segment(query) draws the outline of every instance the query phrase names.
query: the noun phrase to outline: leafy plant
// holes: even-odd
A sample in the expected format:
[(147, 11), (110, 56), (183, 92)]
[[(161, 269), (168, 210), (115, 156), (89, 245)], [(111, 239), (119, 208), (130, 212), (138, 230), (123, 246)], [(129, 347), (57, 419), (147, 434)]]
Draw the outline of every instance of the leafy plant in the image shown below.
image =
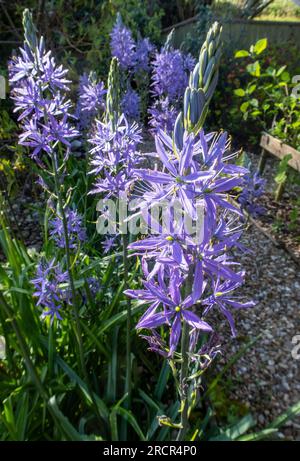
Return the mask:
[(275, 177), (274, 178), (275, 181), (278, 185), (278, 187), (275, 194), (275, 200), (279, 201), (281, 197), (284, 189), (284, 184), (286, 183), (288, 175), (288, 167), (289, 169), (288, 163), (291, 159), (293, 155), (289, 154), (284, 156), (284, 158), (280, 161), (277, 173)]
[(234, 94), (243, 101), (238, 107), (243, 115), (244, 120), (252, 119), (258, 122), (259, 126), (293, 147), (299, 149), (300, 124), (299, 120), (300, 114), (300, 99), (292, 93), (293, 85), (291, 81), (291, 77), (285, 65), (278, 68), (269, 65), (267, 68), (262, 67), (259, 56), (267, 49), (267, 39), (261, 39), (256, 44), (251, 46), (249, 51), (245, 50), (240, 50), (235, 53), (235, 58), (247, 60), (246, 69), (248, 76), (246, 84), (234, 90)]

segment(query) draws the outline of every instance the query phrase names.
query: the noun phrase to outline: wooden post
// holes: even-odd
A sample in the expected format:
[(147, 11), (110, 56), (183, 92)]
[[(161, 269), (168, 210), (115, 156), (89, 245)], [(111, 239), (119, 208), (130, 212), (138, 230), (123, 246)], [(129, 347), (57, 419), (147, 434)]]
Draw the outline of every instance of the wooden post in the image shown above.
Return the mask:
[(267, 153), (263, 147), (262, 149), (258, 166), (258, 170), (259, 174), (262, 174), (265, 168), (267, 156)]
[(282, 195), (284, 191), (286, 180), (281, 182), (280, 182), (277, 187), (275, 193), (275, 201), (279, 202), (278, 201), (282, 198)]
[[(288, 165), (293, 168), (300, 173), (300, 152), (294, 148), (284, 143), (280, 140), (272, 136), (265, 132), (263, 132), (261, 138), (260, 145), (262, 149), (261, 157), (258, 166), (258, 170), (261, 174), (263, 172), (265, 165), (267, 152), (275, 156), (280, 160), (284, 159), (286, 155), (290, 155), (290, 160), (288, 161)], [(275, 200), (278, 201), (280, 200), (284, 191), (286, 180), (286, 178), (284, 182), (279, 183), (276, 189), (275, 194)]]

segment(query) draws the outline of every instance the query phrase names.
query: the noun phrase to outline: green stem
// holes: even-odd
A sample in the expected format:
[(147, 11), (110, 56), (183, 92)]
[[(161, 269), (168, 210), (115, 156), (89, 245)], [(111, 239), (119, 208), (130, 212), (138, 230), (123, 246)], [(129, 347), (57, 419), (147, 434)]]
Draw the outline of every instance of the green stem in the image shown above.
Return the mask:
[(188, 375), (189, 357), (188, 359), (189, 337), (189, 328), (187, 323), (183, 321), (181, 344), (181, 353), (182, 357), (180, 379), (181, 416), (181, 428), (178, 433), (176, 441), (183, 441), (187, 431), (188, 427), (188, 399), (187, 384), (186, 379)]
[[(186, 433), (188, 429), (188, 386), (187, 381), (189, 365), (189, 327), (187, 323), (183, 320), (181, 343), (181, 361), (180, 384), (181, 413), (181, 422), (180, 420), (181, 428), (177, 435), (176, 441), (184, 441)], [(194, 267), (191, 265), (189, 272), (186, 283), (185, 291), (188, 296), (191, 292), (193, 278), (193, 271)]]
[(77, 297), (75, 287), (74, 280), (71, 263), (67, 222), (66, 215), (64, 209), (63, 201), (60, 189), (58, 173), (57, 162), (57, 157), (52, 153), (52, 160), (54, 176), (56, 194), (58, 199), (59, 209), (61, 215), (63, 226), (64, 235), (65, 243), (66, 259), (68, 275), (72, 295), (76, 327), (76, 335), (78, 343), (80, 357), (81, 367), (84, 374), (84, 367), (85, 369), (84, 360), (84, 354), (83, 349), (81, 328), (79, 318), (79, 313), (77, 303)]
[[(130, 338), (131, 332), (131, 303), (129, 297), (127, 300), (127, 320), (126, 343), (126, 363), (127, 367), (126, 372), (126, 382), (125, 391), (128, 395), (127, 401), (130, 408), (131, 400), (131, 336)], [(124, 281), (125, 289), (127, 288), (128, 280), (128, 242), (127, 235), (123, 234), (123, 252), (124, 274)]]
[[(127, 300), (127, 313), (126, 336), (126, 369), (125, 390), (125, 394), (127, 394), (127, 398), (125, 402), (126, 408), (130, 410), (131, 404), (131, 393), (132, 389), (131, 380), (131, 302), (129, 298)], [(122, 237), (123, 245), (123, 254), (124, 276), (124, 284), (126, 290), (128, 287), (128, 236), (124, 233)], [(127, 432), (127, 429), (124, 430)]]

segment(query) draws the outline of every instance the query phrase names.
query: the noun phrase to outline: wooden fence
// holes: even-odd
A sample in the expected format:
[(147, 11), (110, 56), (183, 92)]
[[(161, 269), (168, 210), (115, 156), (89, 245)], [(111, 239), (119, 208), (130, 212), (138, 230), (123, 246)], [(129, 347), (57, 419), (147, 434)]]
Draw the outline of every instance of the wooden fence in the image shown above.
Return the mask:
[[(237, 49), (248, 48), (260, 38), (268, 38), (269, 44), (279, 46), (282, 44), (289, 42), (297, 46), (299, 50), (299, 62), (300, 60), (300, 22), (258, 21), (218, 19), (223, 25), (223, 41), (226, 49)], [(174, 46), (179, 47), (189, 33), (195, 32), (195, 28), (197, 17), (194, 17), (173, 26), (175, 29)], [(172, 27), (163, 30), (163, 34), (166, 36), (172, 28)]]

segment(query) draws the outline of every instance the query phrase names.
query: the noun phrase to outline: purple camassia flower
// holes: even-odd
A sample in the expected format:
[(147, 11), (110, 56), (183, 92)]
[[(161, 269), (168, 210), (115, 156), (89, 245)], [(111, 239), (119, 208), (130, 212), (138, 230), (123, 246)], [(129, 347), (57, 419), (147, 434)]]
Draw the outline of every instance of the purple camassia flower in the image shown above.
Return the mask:
[[(146, 303), (150, 302), (154, 299), (155, 301), (139, 321), (136, 327), (138, 329), (153, 329), (164, 324), (170, 325), (171, 330), (170, 335), (169, 356), (172, 356), (178, 344), (181, 333), (181, 325), (182, 321), (187, 322), (193, 328), (199, 329), (204, 332), (212, 332), (211, 326), (200, 318), (199, 316), (190, 309), (195, 303), (194, 296), (188, 295), (183, 301), (180, 292), (182, 280), (178, 270), (173, 270), (171, 274), (167, 291), (165, 286), (160, 286), (151, 282), (144, 282), (145, 287), (150, 294), (150, 300), (149, 295), (141, 296), (140, 290), (128, 290), (125, 292), (128, 296), (142, 300)], [(161, 312), (156, 312), (161, 304), (164, 310)], [(151, 301), (151, 294), (153, 298)]]
[(160, 52), (155, 54), (155, 58), (152, 63), (153, 68), (152, 81), (153, 93), (159, 97), (164, 96), (169, 98), (170, 102), (176, 101), (183, 96), (186, 87), (188, 83), (188, 78), (190, 70), (194, 68), (195, 61), (190, 55), (187, 59), (183, 53), (178, 50), (171, 49), (169, 50), (162, 48)]
[(200, 302), (206, 307), (202, 315), (204, 316), (216, 305), (227, 319), (230, 325), (231, 330), (233, 337), (236, 337), (235, 323), (232, 315), (228, 308), (229, 307), (236, 309), (244, 309), (249, 308), (255, 306), (255, 302), (252, 301), (248, 302), (241, 302), (238, 297), (233, 295), (232, 292), (238, 288), (243, 283), (244, 271), (242, 271), (236, 275), (239, 275), (242, 279), (241, 281), (227, 280), (221, 282), (219, 275), (217, 279), (212, 281), (212, 294)]
[(95, 183), (91, 193), (108, 192), (107, 197), (111, 196), (116, 196), (129, 190), (135, 178), (134, 172), (139, 160), (139, 155), (137, 151), (137, 144), (141, 142), (141, 131), (136, 123), (129, 125), (125, 116), (121, 115), (114, 129), (111, 122), (107, 124), (96, 120), (96, 131), (94, 135), (90, 140), (91, 144), (94, 146), (91, 151), (92, 160), (91, 161), (92, 169), (90, 173), (96, 175), (103, 174)]
[[(65, 212), (67, 223), (69, 243), (69, 248), (73, 250), (77, 250), (78, 244), (86, 241), (86, 231), (82, 223), (82, 217), (75, 211), (68, 208)], [(63, 223), (62, 218), (58, 216), (50, 221), (50, 234), (59, 248), (65, 248), (66, 246), (65, 238), (64, 234)]]
[(71, 145), (70, 140), (77, 136), (78, 132), (69, 122), (72, 104), (60, 92), (67, 92), (69, 81), (65, 78), (67, 71), (61, 66), (57, 66), (51, 52), (46, 52), (42, 37), (35, 50), (31, 50), (25, 42), (24, 49), (20, 48), (20, 56), (12, 58), (9, 64), (10, 82), (12, 89), (12, 98), (15, 104), (15, 112), (22, 112), (18, 119), (22, 124), (23, 131), (18, 139), (20, 144), (33, 148), (32, 157), (38, 161), (43, 152), (51, 156), (53, 147), (58, 141), (65, 145), (68, 155)]
[(79, 130), (87, 128), (90, 122), (90, 117), (88, 112), (86, 111), (82, 111), (80, 99), (81, 99), (81, 95), (83, 94), (83, 87), (89, 85), (90, 81), (88, 75), (85, 73), (79, 77), (78, 93), (78, 97), (75, 112), (75, 116), (78, 121), (77, 126)]
[(96, 116), (98, 112), (104, 110), (105, 102), (104, 96), (107, 92), (104, 88), (104, 83), (100, 81), (97, 83), (95, 82), (85, 74), (80, 77), (79, 88), (78, 92), (79, 96), (75, 114), (79, 121), (79, 128), (84, 129), (88, 127), (92, 119)]
[[(202, 325), (203, 318), (218, 300), (218, 305), (223, 302), (221, 310), (229, 321), (233, 334), (235, 333), (233, 319), (225, 303), (237, 308), (250, 308), (254, 303), (242, 303), (227, 295), (227, 289), (234, 290), (243, 283), (244, 272), (235, 272), (232, 268), (238, 264), (228, 257), (228, 250), (239, 246), (238, 241), (241, 235), (241, 225), (236, 223), (241, 211), (230, 203), (229, 192), (242, 184), (243, 178), (249, 170), (228, 162), (236, 155), (228, 152), (227, 133), (205, 135), (203, 131), (196, 137), (192, 134), (184, 133), (181, 147), (166, 134), (159, 129), (156, 138), (156, 154), (162, 165), (161, 170), (136, 169), (136, 175), (147, 189), (144, 194), (139, 214), (143, 215), (148, 223), (150, 210), (154, 205), (166, 202), (170, 204), (170, 232), (166, 233), (159, 221), (155, 225), (157, 235), (132, 243), (129, 247), (135, 254), (143, 255), (142, 264), (145, 280), (143, 290), (127, 290), (125, 294), (151, 305), (140, 320), (137, 327), (153, 330), (164, 324), (170, 326), (170, 346), (167, 355), (171, 355), (175, 352), (181, 333), (181, 322), (185, 321), (193, 327), (190, 338), (191, 343), (196, 347), (195, 330), (213, 331), (209, 324)], [(172, 210), (178, 201), (183, 212), (194, 220), (200, 220), (195, 208), (199, 202), (204, 210), (200, 223), (202, 227), (202, 237), (190, 235)], [(155, 335), (149, 346), (163, 355), (162, 341)], [(179, 296), (182, 291), (186, 292), (184, 300)]]
[[(173, 140), (161, 130), (155, 138), (157, 154), (166, 171), (156, 171), (141, 169), (136, 171), (137, 177), (144, 181), (148, 181), (154, 190), (152, 194), (148, 192), (144, 205), (153, 206), (164, 200), (179, 200), (184, 205), (184, 209), (194, 220), (196, 216), (196, 204), (202, 204), (206, 211), (207, 219), (207, 225), (210, 229), (215, 226), (217, 204), (241, 215), (241, 212), (227, 200), (228, 191), (242, 183), (242, 175), (248, 172), (245, 168), (232, 164), (226, 164), (224, 156), (227, 137), (226, 133), (222, 134), (217, 141), (213, 141), (213, 148), (207, 149), (207, 142), (203, 133), (198, 141), (193, 134), (184, 133), (183, 146), (180, 152), (173, 153)], [(159, 191), (153, 185), (159, 186)]]
[(136, 120), (139, 118), (140, 108), (140, 97), (137, 92), (132, 89), (133, 88), (128, 88), (122, 99), (121, 103), (121, 107), (122, 111), (127, 118), (131, 120)]
[(150, 56), (153, 52), (155, 48), (148, 38), (138, 40), (136, 45), (135, 62), (135, 70), (136, 72), (143, 71), (148, 72), (150, 69), (149, 62), (150, 60)]
[(63, 271), (59, 264), (55, 264), (55, 259), (52, 259), (49, 263), (44, 261), (40, 262), (37, 268), (36, 278), (31, 281), (35, 288), (34, 296), (38, 297), (37, 306), (41, 306), (44, 310), (42, 314), (42, 318), (51, 317), (51, 324), (55, 317), (60, 320), (62, 320), (60, 310), (67, 304), (71, 304), (71, 291), (68, 286), (63, 289), (62, 284), (68, 284), (69, 280), (68, 273)]
[(198, 351), (194, 352), (197, 345), (198, 340), (199, 336), (199, 330), (193, 330), (190, 335), (190, 344), (189, 348), (191, 355), (191, 362), (198, 362), (202, 371), (208, 368), (217, 355), (221, 354), (221, 346), (218, 333), (214, 333), (210, 334), (207, 342), (202, 345)]
[(67, 153), (71, 147), (70, 140), (78, 135), (77, 130), (69, 123), (67, 115), (64, 115), (60, 120), (49, 114), (49, 117), (47, 121), (47, 125), (42, 124), (36, 120), (34, 118), (24, 122), (23, 127), (23, 133), (20, 134), (19, 139), (19, 144), (30, 147), (34, 149), (31, 155), (34, 158), (38, 157), (42, 152), (44, 152), (50, 155), (53, 151), (53, 146), (54, 142), (59, 141), (67, 147)]
[(151, 336), (144, 335), (140, 334), (140, 337), (144, 339), (148, 342), (149, 346), (148, 350), (154, 352), (155, 352), (166, 358), (168, 357), (169, 348), (166, 343), (157, 332), (153, 329), (151, 331)]
[(106, 238), (102, 244), (102, 247), (104, 251), (104, 254), (106, 254), (110, 252), (111, 250), (117, 246), (116, 240), (116, 236), (110, 236)]
[(165, 131), (169, 135), (173, 130), (178, 113), (176, 109), (169, 101), (168, 97), (161, 97), (159, 100), (155, 101), (153, 105), (148, 110), (148, 112), (151, 117), (149, 123), (151, 127), (150, 131), (153, 135), (157, 134), (159, 130)]
[(264, 214), (265, 209), (256, 203), (257, 199), (264, 194), (265, 190), (266, 181), (256, 171), (254, 174), (249, 174), (244, 177), (243, 184), (243, 189), (237, 199), (240, 204), (242, 209), (245, 209), (248, 213), (254, 217)]
[(61, 66), (57, 66), (54, 58), (51, 54), (51, 51), (46, 52), (43, 38), (41, 38), (38, 45), (33, 53), (25, 42), (24, 48), (18, 48), (21, 56), (13, 57), (10, 63), (10, 82), (14, 87), (19, 82), (30, 77), (31, 76), (41, 84), (43, 91), (46, 87), (53, 93), (59, 90), (69, 91), (68, 84), (71, 82), (65, 78), (68, 71)]
[(101, 287), (100, 283), (98, 279), (94, 277), (88, 277), (86, 280), (87, 285), (90, 292), (93, 297), (94, 298), (95, 298)]
[(121, 69), (126, 70), (134, 67), (136, 61), (135, 42), (132, 36), (131, 32), (123, 23), (120, 15), (118, 15), (117, 20), (114, 26), (110, 35), (111, 39), (111, 44), (110, 42), (112, 56), (116, 56), (119, 61)]

